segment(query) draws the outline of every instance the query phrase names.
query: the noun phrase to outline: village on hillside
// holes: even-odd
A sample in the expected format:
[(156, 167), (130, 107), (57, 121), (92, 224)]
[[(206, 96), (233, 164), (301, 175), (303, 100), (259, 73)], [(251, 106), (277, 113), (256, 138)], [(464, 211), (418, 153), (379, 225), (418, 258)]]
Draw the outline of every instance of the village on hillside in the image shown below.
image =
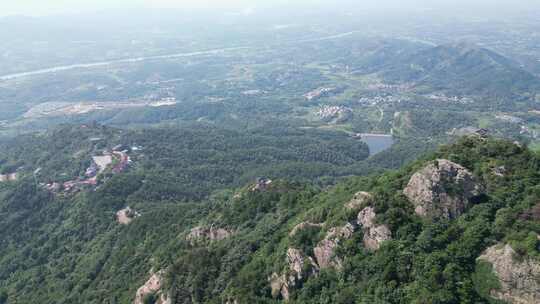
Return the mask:
[(84, 178), (79, 178), (61, 183), (59, 182), (54, 182), (46, 184), (41, 184), (42, 187), (54, 193), (65, 193), (63, 194), (75, 193), (85, 188), (97, 186), (99, 182), (99, 177), (106, 173), (110, 173), (114, 175), (118, 174), (126, 170), (132, 161), (128, 154), (129, 149), (123, 145), (119, 145), (109, 150), (104, 150), (101, 155), (93, 156), (91, 165), (87, 168), (85, 173)]

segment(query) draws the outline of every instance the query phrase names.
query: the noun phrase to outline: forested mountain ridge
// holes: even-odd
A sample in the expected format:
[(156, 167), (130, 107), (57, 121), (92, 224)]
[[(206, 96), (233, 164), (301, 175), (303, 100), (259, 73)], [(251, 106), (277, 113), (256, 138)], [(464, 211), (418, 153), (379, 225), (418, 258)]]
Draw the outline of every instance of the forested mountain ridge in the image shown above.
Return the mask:
[(469, 43), (461, 42), (440, 45), (432, 48), (421, 50), (413, 54), (404, 54), (394, 61), (389, 63), (381, 71), (387, 80), (411, 82), (420, 87), (424, 86), (432, 89), (449, 90), (462, 94), (483, 95), (493, 96), (512, 95), (522, 97), (529, 97), (531, 92), (536, 92), (540, 87), (540, 79), (522, 68), (519, 64), (491, 50)]
[[(385, 0), (265, 1), (220, 0), (197, 10), (184, 2), (175, 8), (160, 8), (164, 1), (130, 1), (117, 10), (96, 0), (76, 10), (60, 8), (49, 16), (44, 0), (27, 11), (35, 16), (0, 17), (0, 116), (0, 304), (42, 303), (47, 304), (281, 304), (540, 304), (540, 5), (489, 3), (485, 0), (413, 2)], [(10, 1), (6, 14), (21, 1)], [(108, 6), (92, 14), (90, 7)]]
[[(326, 189), (300, 182), (290, 182), (270, 175), (236, 190), (220, 190), (200, 200), (174, 195), (163, 195), (169, 188), (156, 188), (152, 195), (146, 195), (144, 190), (150, 176), (140, 176), (150, 163), (140, 167), (135, 164), (143, 159), (132, 153), (134, 164), (126, 171), (106, 179), (95, 189), (90, 188), (74, 194), (53, 193), (37, 185), (32, 175), (23, 174), (20, 181), (0, 183), (0, 207), (2, 236), (0, 250), (0, 300), (9, 303), (29, 303), (38, 298), (43, 303), (242, 303), (277, 303), (288, 299), (289, 303), (489, 303), (493, 297), (514, 303), (538, 299), (533, 280), (513, 282), (524, 288), (508, 289), (507, 273), (499, 271), (509, 265), (516, 269), (529, 269), (521, 265), (538, 265), (540, 221), (538, 216), (540, 159), (538, 155), (512, 142), (470, 135), (397, 171), (366, 177), (352, 177)], [(117, 211), (130, 206), (128, 222), (119, 222)], [(48, 162), (45, 158), (38, 160), (46, 173)], [(504, 258), (513, 254), (517, 260)]]
[[(204, 252), (226, 248), (244, 238), (251, 240), (253, 259), (227, 283), (225, 295), (220, 300), (241, 303), (272, 303), (271, 298), (297, 303), (486, 303), (494, 301), (490, 295), (516, 303), (535, 303), (539, 294), (533, 291), (538, 285), (514, 281), (520, 274), (505, 282), (508, 274), (491, 272), (490, 266), (477, 259), (489, 247), (496, 248), (509, 243), (519, 260), (539, 266), (538, 216), (533, 214), (538, 207), (539, 160), (537, 156), (513, 143), (473, 136), (466, 138), (398, 171), (371, 178), (354, 178), (328, 191), (306, 197), (302, 195), (291, 202), (291, 190), (275, 201), (274, 211), (264, 215), (252, 214), (248, 232), (244, 237), (236, 224), (225, 220), (242, 214), (237, 207), (211, 216), (212, 224), (237, 232), (229, 241), (198, 248)], [(172, 291), (181, 295), (199, 285), (190, 285), (189, 274), (199, 273), (183, 260), (171, 273)], [(216, 269), (230, 269), (217, 261), (239, 258), (236, 250), (214, 256)], [(212, 302), (213, 296), (201, 290), (194, 302)], [(261, 196), (270, 194), (254, 193), (256, 203), (245, 210), (251, 210), (264, 201)], [(269, 225), (270, 218), (285, 219), (278, 227)], [(230, 202), (232, 206), (247, 206), (241, 199)], [(219, 281), (208, 286), (208, 291), (218, 287)], [(494, 262), (493, 269), (500, 270), (501, 263)], [(516, 286), (525, 286), (522, 295)], [(535, 265), (532, 276), (539, 274)], [(501, 290), (505, 297), (499, 295), (496, 290)], [(507, 294), (512, 287), (515, 294)]]
[(0, 142), (3, 153), (0, 159), (0, 173), (18, 172), (23, 175), (32, 177), (35, 170), (40, 183), (63, 182), (84, 176), (86, 168), (91, 165), (92, 157), (101, 155), (103, 151), (119, 145), (128, 150), (133, 163), (131, 172), (133, 180), (145, 181), (145, 196), (183, 200), (202, 199), (216, 189), (232, 186), (239, 187), (260, 176), (287, 177), (292, 180), (310, 180), (319, 179), (323, 184), (336, 177), (358, 174), (364, 169), (355, 165), (369, 156), (369, 150), (365, 143), (341, 132), (318, 130), (303, 130), (284, 126), (263, 128), (247, 131), (226, 129), (207, 124), (202, 123), (180, 128), (160, 128), (136, 130), (124, 130), (96, 125), (68, 125), (50, 130), (46, 133), (26, 135)]

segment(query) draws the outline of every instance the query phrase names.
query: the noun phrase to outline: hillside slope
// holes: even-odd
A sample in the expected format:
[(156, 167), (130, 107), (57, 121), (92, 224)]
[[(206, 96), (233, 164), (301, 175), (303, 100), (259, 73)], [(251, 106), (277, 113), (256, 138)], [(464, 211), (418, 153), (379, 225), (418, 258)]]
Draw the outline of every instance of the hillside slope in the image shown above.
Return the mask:
[(522, 68), (516, 63), (505, 57), (490, 50), (474, 45), (466, 43), (455, 43), (442, 45), (417, 52), (416, 54), (399, 57), (382, 69), (381, 73), (387, 80), (411, 82), (418, 86), (427, 86), (433, 89), (446, 90), (461, 94), (499, 96), (511, 96), (528, 97), (533, 96), (540, 89), (540, 80)]
[[(310, 191), (280, 184), (263, 192), (245, 192), (211, 213), (202, 224), (224, 227), (236, 233), (227, 240), (195, 245), (189, 252), (204, 252), (204, 256), (190, 255), (180, 258), (170, 271), (170, 296), (178, 303), (189, 303), (184, 296), (197, 289), (196, 303), (272, 303), (283, 300), (295, 303), (493, 303), (493, 297), (515, 303), (535, 303), (539, 296), (538, 283), (525, 277), (538, 276), (540, 245), (538, 238), (540, 222), (537, 211), (539, 207), (540, 157), (510, 142), (468, 136), (452, 146), (441, 147), (438, 152), (398, 171), (371, 178), (354, 178), (328, 191), (315, 194)], [(480, 258), (487, 248), (499, 248), (507, 244), (518, 259), (532, 265), (531, 274), (524, 265), (514, 276), (498, 271), (512, 264), (494, 249), (487, 250), (487, 258)], [(203, 265), (210, 268), (212, 272), (197, 270)], [(203, 286), (193, 282), (193, 277), (200, 278)]]
[[(329, 189), (323, 189), (304, 183), (264, 179), (236, 190), (221, 190), (196, 203), (183, 202), (170, 197), (140, 196), (146, 182), (131, 169), (107, 178), (98, 187), (73, 194), (52, 193), (36, 186), (31, 176), (15, 182), (0, 183), (0, 299), (9, 303), (27, 303), (39, 298), (42, 303), (275, 303), (286, 300), (290, 303), (494, 303), (493, 297), (515, 303), (536, 303), (538, 286), (533, 279), (540, 264), (539, 240), (540, 156), (511, 142), (472, 136), (465, 138), (397, 171), (369, 177), (353, 177)], [(532, 273), (510, 275), (502, 270), (513, 263), (517, 272), (531, 268)], [(130, 220), (118, 223), (118, 210)], [(519, 259), (508, 259), (509, 252)]]

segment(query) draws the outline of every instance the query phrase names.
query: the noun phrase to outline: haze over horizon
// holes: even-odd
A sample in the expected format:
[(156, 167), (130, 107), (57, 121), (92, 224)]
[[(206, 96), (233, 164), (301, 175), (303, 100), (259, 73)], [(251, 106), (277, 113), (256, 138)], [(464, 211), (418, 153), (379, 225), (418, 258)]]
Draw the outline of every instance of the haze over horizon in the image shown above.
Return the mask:
[(403, 1), (391, 0), (376, 1), (372, 0), (363, 1), (339, 0), (334, 1), (316, 0), (309, 1), (301, 0), (293, 2), (282, 0), (171, 0), (115, 0), (111, 1), (103, 0), (81, 0), (77, 1), (59, 0), (22, 0), (20, 1), (12, 1), (0, 4), (0, 16), (10, 16), (14, 15), (37, 16), (94, 12), (106, 10), (159, 9), (240, 10), (247, 13), (255, 9), (278, 8), (284, 7), (288, 9), (311, 8), (330, 8), (375, 9), (425, 10), (432, 9), (443, 9), (447, 10), (460, 9), (466, 10), (471, 9), (477, 10), (500, 11), (502, 16), (509, 9), (519, 10), (526, 9), (540, 9), (540, 2), (532, 0), (519, 0), (515, 1), (503, 0), (488, 1), (484, 0), (467, 1), (463, 0), (451, 1), (447, 0), (434, 2), (425, 0), (407, 0)]
[(540, 304), (540, 0), (0, 0), (0, 304), (28, 303), (51, 304), (219, 304), (364, 304), (373, 303), (400, 304)]

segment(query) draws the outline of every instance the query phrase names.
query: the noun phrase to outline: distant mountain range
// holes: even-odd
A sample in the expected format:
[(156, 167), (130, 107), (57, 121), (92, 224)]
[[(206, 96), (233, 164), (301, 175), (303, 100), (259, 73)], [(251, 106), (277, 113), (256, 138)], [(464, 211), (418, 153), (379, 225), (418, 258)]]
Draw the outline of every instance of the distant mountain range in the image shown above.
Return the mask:
[(457, 94), (485, 95), (494, 96), (507, 96), (511, 95), (526, 96), (540, 88), (540, 79), (522, 68), (519, 64), (503, 56), (485, 48), (467, 43), (452, 43), (421, 50), (412, 54), (407, 52), (397, 56), (380, 69), (379, 73), (386, 79), (391, 81), (412, 82), (418, 87), (427, 86), (433, 89), (452, 91)]

